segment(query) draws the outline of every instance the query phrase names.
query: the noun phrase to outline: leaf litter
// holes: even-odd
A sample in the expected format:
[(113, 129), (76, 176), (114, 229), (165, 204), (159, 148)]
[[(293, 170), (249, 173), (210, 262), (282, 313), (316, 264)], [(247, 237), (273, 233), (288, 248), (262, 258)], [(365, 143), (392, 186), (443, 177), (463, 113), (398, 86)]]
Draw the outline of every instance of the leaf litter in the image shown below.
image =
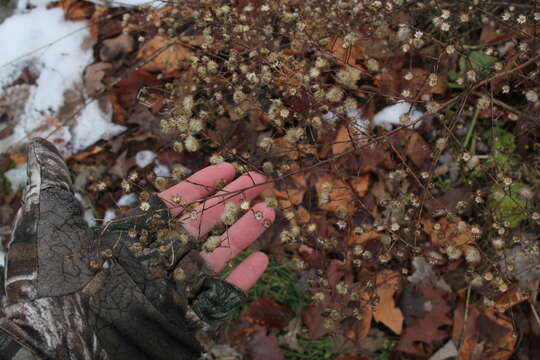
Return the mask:
[[(150, 187), (153, 192), (179, 181), (212, 162), (230, 161), (240, 174), (252, 169), (267, 174), (270, 187), (261, 199), (279, 211), (277, 221), (253, 247), (265, 251), (281, 266), (265, 284), (278, 292), (262, 288), (220, 338), (210, 354), (213, 358), (294, 359), (412, 359), (416, 358), (509, 359), (514, 355), (533, 360), (534, 346), (518, 346), (531, 343), (537, 328), (538, 245), (533, 234), (538, 233), (538, 170), (534, 167), (538, 136), (526, 114), (538, 106), (537, 88), (519, 71), (537, 60), (528, 60), (533, 16), (519, 7), (508, 11), (518, 24), (510, 31), (499, 23), (478, 21), (480, 33), (457, 42), (446, 36), (450, 25), (464, 31), (477, 10), (421, 9), (423, 17), (393, 1), (365, 6), (361, 12), (351, 4), (325, 8), (326, 17), (316, 18), (312, 1), (265, 4), (257, 2), (143, 5), (121, 13), (113, 6), (67, 0), (55, 5), (38, 4), (32, 11), (19, 6), (13, 16), (0, 24), (0, 34), (16, 20), (41, 14), (59, 26), (56, 32), (42, 34), (47, 51), (44, 58), (59, 63), (63, 55), (48, 43), (79, 27), (83, 28), (60, 48), (79, 54), (80, 63), (51, 66), (36, 60), (14, 62), (1, 89), (0, 109), (9, 119), (0, 126), (0, 143), (12, 145), (29, 136), (56, 129), (50, 137), (69, 158), (70, 169), (80, 176), (76, 182), (87, 221), (94, 224), (121, 214), (136, 205), (139, 188)], [(21, 198), (16, 185), (23, 182), (24, 159), (16, 162), (19, 149), (13, 149), (3, 162), (1, 198), (5, 212), (0, 229), (7, 229)], [(58, 70), (65, 71), (63, 87), (55, 86), (43, 107), (40, 86), (47, 76), (53, 85)], [(328, 23), (344, 30), (339, 34), (329, 32)], [(528, 325), (521, 330), (516, 324), (518, 319)], [(24, 118), (29, 110), (39, 115)], [(504, 19), (507, 9), (497, 8)]]

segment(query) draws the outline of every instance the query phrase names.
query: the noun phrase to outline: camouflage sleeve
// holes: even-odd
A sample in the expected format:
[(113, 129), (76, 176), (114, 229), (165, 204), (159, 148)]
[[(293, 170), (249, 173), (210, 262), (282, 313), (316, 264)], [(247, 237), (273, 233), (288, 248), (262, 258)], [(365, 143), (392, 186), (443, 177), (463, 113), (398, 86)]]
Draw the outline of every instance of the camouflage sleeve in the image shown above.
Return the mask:
[(29, 182), (23, 196), (23, 204), (17, 216), (8, 248), (2, 309), (0, 313), (0, 346), (7, 359), (18, 359), (22, 350), (40, 359), (197, 359), (203, 350), (200, 341), (204, 332), (217, 329), (230, 312), (245, 300), (245, 295), (233, 286), (215, 277), (198, 254), (196, 240), (188, 235), (179, 224), (169, 217), (167, 207), (157, 196), (151, 200), (152, 207), (148, 211), (134, 210), (122, 218), (108, 223), (98, 232), (89, 229), (82, 218), (78, 204), (74, 199), (68, 169), (55, 148), (45, 140), (37, 139), (29, 147)]

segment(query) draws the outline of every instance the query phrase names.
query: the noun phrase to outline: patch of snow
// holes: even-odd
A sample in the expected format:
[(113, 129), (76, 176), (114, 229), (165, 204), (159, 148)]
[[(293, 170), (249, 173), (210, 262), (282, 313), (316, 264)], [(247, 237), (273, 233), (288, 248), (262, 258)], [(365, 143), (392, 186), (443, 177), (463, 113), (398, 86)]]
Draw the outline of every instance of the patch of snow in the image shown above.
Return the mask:
[(21, 189), (26, 185), (27, 181), (27, 165), (26, 163), (18, 167), (11, 169), (5, 172), (4, 175), (9, 182), (11, 186), (11, 191), (16, 192)]
[(332, 111), (328, 111), (328, 112), (323, 115), (322, 114), (322, 119), (331, 123), (333, 123), (338, 119), (337, 115), (333, 112)]
[(116, 213), (114, 209), (107, 209), (104, 215), (103, 222), (103, 223), (107, 223), (107, 222), (112, 220), (116, 218), (117, 217)]
[(443, 278), (438, 278), (432, 267), (432, 265), (428, 263), (424, 257), (415, 257), (412, 262), (415, 269), (414, 273), (407, 278), (410, 282), (416, 284), (423, 283), (427, 283), (432, 285), (440, 289), (450, 292), (452, 291), (450, 286), (447, 284)]
[(84, 212), (83, 218), (90, 227), (92, 227), (96, 226), (96, 220), (94, 215), (92, 209), (86, 209)]
[(144, 151), (139, 151), (135, 156), (136, 163), (139, 168), (144, 168), (151, 164), (154, 160), (156, 158), (156, 154), (153, 152), (149, 150), (142, 150)]
[[(111, 123), (111, 111), (100, 111), (98, 105), (83, 93), (82, 74), (87, 65), (93, 62), (93, 42), (89, 40), (90, 32), (86, 22), (65, 21), (62, 8), (45, 9), (48, 0), (24, 0), (38, 7), (31, 10), (21, 9), (0, 24), (0, 41), (2, 48), (0, 55), (0, 98), (8, 99), (0, 102), (8, 104), (12, 107), (19, 106), (20, 110), (10, 109), (15, 125), (12, 135), (0, 140), (0, 152), (6, 152), (14, 146), (20, 146), (35, 136), (41, 136), (57, 144), (62, 154), (67, 156), (79, 151), (101, 139), (116, 135), (124, 130), (124, 127)], [(61, 115), (60, 111), (66, 102), (66, 93), (81, 101), (78, 107), (83, 108), (81, 113), (70, 119), (70, 114)], [(35, 84), (10, 86), (21, 74), (25, 68), (36, 76)], [(76, 125), (73, 134), (68, 122)], [(20, 99), (14, 99), (12, 94), (19, 94)], [(20, 6), (25, 6), (23, 1)]]
[[(400, 125), (400, 115), (408, 113), (410, 117), (410, 121), (413, 123), (425, 114), (421, 111), (417, 110), (414, 106), (407, 102), (400, 101), (395, 104), (386, 107), (380, 111), (374, 116), (373, 123), (374, 126), (379, 126), (379, 125), (387, 127), (392, 124)], [(414, 123), (413, 127), (416, 128), (421, 125), (421, 121)]]
[(107, 112), (102, 111), (97, 101), (92, 101), (81, 111), (78, 123), (73, 130), (73, 134), (72, 145), (74, 153), (76, 153), (92, 145), (102, 139), (107, 140), (123, 132), (126, 128), (120, 125), (114, 124), (106, 120), (112, 118), (112, 107), (108, 104)]
[(28, 11), (29, 8), (38, 7), (44, 8), (49, 4), (55, 1), (56, 0), (18, 0), (17, 3), (17, 7), (16, 11), (19, 12), (24, 12)]
[(138, 201), (138, 198), (136, 194), (132, 193), (128, 193), (121, 196), (121, 198), (117, 201), (117, 205), (121, 207), (131, 207), (136, 205)]
[(161, 164), (157, 159), (156, 161), (156, 165), (153, 170), (156, 176), (165, 177), (170, 177), (171, 173), (169, 167), (163, 164)]

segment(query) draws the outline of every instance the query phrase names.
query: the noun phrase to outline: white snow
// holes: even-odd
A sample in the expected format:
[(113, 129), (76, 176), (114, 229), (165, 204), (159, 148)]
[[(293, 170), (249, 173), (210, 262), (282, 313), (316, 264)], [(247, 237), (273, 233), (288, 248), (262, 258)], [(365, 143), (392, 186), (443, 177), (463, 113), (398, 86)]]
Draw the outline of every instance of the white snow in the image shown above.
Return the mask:
[(96, 225), (96, 221), (95, 217), (93, 213), (93, 210), (89, 208), (84, 211), (83, 217), (87, 224), (91, 227), (97, 226)]
[(129, 194), (124, 194), (117, 202), (118, 206), (123, 207), (131, 207), (137, 204), (138, 200), (138, 198), (136, 194), (132, 193), (127, 193)]
[(144, 168), (152, 163), (156, 157), (155, 153), (149, 150), (143, 150), (136, 153), (135, 157), (136, 163), (139, 168)]
[[(403, 114), (408, 113), (410, 117), (411, 122), (414, 122), (420, 118), (424, 113), (418, 110), (413, 106), (410, 103), (401, 101), (394, 104), (386, 107), (380, 111), (374, 116), (373, 125), (376, 126), (381, 125), (386, 127), (390, 124), (400, 125), (400, 116)], [(421, 125), (421, 120), (413, 125), (414, 129)]]
[(104, 215), (103, 222), (104, 224), (116, 218), (117, 217), (116, 213), (114, 209), (107, 209)]
[(5, 172), (4, 175), (9, 182), (11, 186), (11, 191), (16, 192), (21, 189), (26, 185), (27, 179), (27, 165), (26, 163), (18, 167), (11, 169)]
[[(94, 61), (93, 54), (93, 42), (89, 40), (90, 32), (85, 22), (73, 22), (64, 20), (64, 13), (61, 8), (45, 9), (46, 0), (27, 0), (38, 7), (25, 11), (23, 5), (0, 25), (0, 43), (2, 47), (0, 54), (0, 102), (13, 114), (15, 125), (13, 134), (0, 141), (0, 152), (6, 152), (12, 147), (21, 145), (35, 136), (41, 136), (55, 142), (64, 155), (70, 155), (84, 149), (101, 139), (106, 139), (122, 132), (126, 128), (111, 123), (111, 111), (101, 111), (97, 103), (83, 94), (82, 75), (85, 68)], [(79, 107), (83, 110), (72, 119), (69, 112), (60, 115), (60, 110), (65, 104), (65, 93), (70, 93), (80, 100)], [(35, 85), (21, 85), (11, 86), (26, 67), (36, 78)], [(73, 131), (68, 124), (75, 124)], [(15, 98), (13, 94), (19, 94), (19, 99)]]
[(126, 128), (120, 125), (114, 124), (106, 120), (112, 118), (112, 107), (108, 104), (107, 112), (103, 112), (96, 100), (87, 105), (82, 111), (79, 117), (79, 121), (73, 130), (73, 134), (72, 145), (75, 152), (82, 150), (92, 145), (102, 139), (108, 139), (123, 132)]
[(171, 173), (169, 167), (159, 162), (159, 160), (157, 160), (155, 161), (156, 165), (153, 170), (156, 176), (165, 177), (170, 177)]

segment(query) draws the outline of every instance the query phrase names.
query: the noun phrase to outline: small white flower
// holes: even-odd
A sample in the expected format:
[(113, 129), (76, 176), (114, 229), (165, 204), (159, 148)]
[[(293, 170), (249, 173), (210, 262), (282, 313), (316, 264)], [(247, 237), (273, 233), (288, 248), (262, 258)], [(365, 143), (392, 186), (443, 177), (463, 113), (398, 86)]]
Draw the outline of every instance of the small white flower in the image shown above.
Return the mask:
[(502, 90), (503, 94), (506, 94), (510, 92), (510, 86), (508, 85), (503, 85)]
[(522, 24), (524, 24), (527, 20), (526, 16), (522, 14), (520, 14), (517, 19), (517, 23)]
[(443, 22), (441, 25), (441, 30), (445, 32), (449, 31), (450, 29), (450, 24), (446, 22)]
[(445, 50), (447, 54), (449, 54), (450, 55), (455, 53), (455, 49), (454, 45), (448, 45)]
[(509, 11), (505, 11), (502, 16), (502, 18), (504, 21), (508, 21), (511, 17), (512, 15)]
[(409, 71), (410, 72), (408, 72), (404, 75), (404, 79), (408, 81), (412, 80), (413, 78), (413, 73)]
[(460, 22), (464, 23), (469, 21), (470, 19), (470, 17), (468, 13), (462, 13), (460, 16)]

